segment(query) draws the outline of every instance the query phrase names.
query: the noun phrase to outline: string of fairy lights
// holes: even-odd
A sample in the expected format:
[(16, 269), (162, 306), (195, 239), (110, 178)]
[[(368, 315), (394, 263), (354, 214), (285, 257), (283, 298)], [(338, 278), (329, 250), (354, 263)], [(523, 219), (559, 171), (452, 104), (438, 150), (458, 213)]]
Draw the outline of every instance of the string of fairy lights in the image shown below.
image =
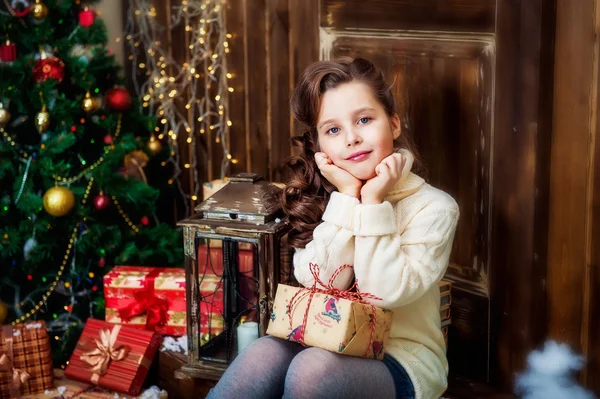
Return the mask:
[[(235, 90), (230, 84), (233, 74), (227, 70), (227, 55), (230, 51), (229, 39), (233, 36), (226, 29), (225, 0), (182, 0), (181, 4), (164, 11), (173, 17), (165, 24), (161, 24), (157, 17), (157, 11), (150, 0), (130, 0), (127, 12), (126, 26), (123, 38), (127, 47), (132, 67), (131, 73), (134, 77), (142, 75), (143, 79), (134, 82), (135, 91), (141, 100), (142, 112), (157, 116), (158, 126), (154, 129), (159, 139), (167, 138), (171, 150), (169, 159), (162, 164), (171, 164), (174, 169), (173, 181), (177, 184), (181, 194), (186, 200), (186, 214), (189, 214), (190, 203), (197, 200), (200, 195), (202, 186), (199, 174), (199, 157), (211, 154), (213, 144), (220, 145), (224, 154), (220, 171), (212, 171), (211, 162), (207, 163), (209, 179), (218, 173), (220, 178), (224, 178), (231, 163), (238, 163), (230, 152), (229, 137), (232, 122), (229, 117), (229, 94)], [(186, 44), (168, 42), (170, 33), (183, 26), (186, 37)], [(173, 46), (186, 46), (185, 62), (181, 64), (175, 60), (170, 50)], [(180, 177), (182, 164), (184, 169), (189, 169), (191, 179), (188, 192), (184, 192)], [(188, 148), (182, 148), (182, 142), (186, 143)], [(205, 140), (205, 146), (198, 140)], [(179, 138), (184, 134), (185, 140)]]

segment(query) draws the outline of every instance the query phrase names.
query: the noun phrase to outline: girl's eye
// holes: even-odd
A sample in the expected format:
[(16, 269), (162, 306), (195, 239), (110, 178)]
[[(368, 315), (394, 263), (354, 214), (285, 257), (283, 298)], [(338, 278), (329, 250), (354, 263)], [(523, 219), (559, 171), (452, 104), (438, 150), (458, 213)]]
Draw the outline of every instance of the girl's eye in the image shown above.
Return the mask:
[(339, 132), (339, 128), (335, 127), (331, 128), (326, 132), (329, 134), (334, 134), (338, 132)]
[(368, 123), (368, 122), (372, 119), (368, 117), (364, 117), (359, 119), (359, 123), (364, 124)]

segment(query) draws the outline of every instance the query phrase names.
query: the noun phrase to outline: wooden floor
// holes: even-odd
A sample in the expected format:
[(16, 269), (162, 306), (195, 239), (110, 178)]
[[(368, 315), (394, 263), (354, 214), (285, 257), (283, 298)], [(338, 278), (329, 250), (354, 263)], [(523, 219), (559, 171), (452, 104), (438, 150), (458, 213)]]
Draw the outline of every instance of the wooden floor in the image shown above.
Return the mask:
[(444, 398), (449, 399), (504, 399), (515, 398), (516, 396), (501, 392), (493, 387), (486, 384), (471, 381), (471, 380), (454, 375), (449, 378), (449, 390), (444, 394)]

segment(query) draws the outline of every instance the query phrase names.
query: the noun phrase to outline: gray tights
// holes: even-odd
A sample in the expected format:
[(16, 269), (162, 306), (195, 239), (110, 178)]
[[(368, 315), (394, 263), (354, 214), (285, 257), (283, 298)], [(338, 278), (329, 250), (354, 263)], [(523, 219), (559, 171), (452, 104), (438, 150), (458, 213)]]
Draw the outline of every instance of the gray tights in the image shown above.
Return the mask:
[(208, 399), (266, 399), (271, 398), (302, 399), (369, 398), (386, 399), (395, 397), (394, 381), (390, 372), (382, 361), (342, 355), (317, 348), (305, 348), (298, 344), (269, 336), (265, 336), (254, 342), (234, 360), (215, 387), (208, 394)]

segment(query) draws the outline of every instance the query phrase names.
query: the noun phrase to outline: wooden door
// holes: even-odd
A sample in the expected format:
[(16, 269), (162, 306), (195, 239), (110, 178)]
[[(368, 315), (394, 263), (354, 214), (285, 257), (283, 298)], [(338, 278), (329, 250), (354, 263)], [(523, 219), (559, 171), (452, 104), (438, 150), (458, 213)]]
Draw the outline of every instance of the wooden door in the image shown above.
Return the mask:
[[(483, 32), (471, 35), (439, 32), (434, 34), (413, 32), (409, 34), (391, 31), (416, 22), (409, 15), (425, 15), (418, 11), (422, 4), (417, 7), (396, 2), (381, 2), (375, 4), (359, 1), (340, 9), (334, 1), (325, 3), (321, 15), (320, 43), (321, 57), (327, 59), (342, 56), (362, 56), (372, 60), (382, 68), (387, 78), (396, 83), (393, 88), (404, 133), (412, 135), (416, 140), (420, 154), (428, 170), (427, 177), (431, 184), (450, 193), (459, 203), (461, 214), (450, 265), (446, 278), (453, 281), (453, 335), (451, 353), (472, 352), (472, 357), (456, 356), (453, 367), (472, 367), (482, 379), (487, 379), (489, 307), (489, 235), (490, 201), (489, 191), (490, 155), (493, 109), (493, 67), (495, 60), (495, 39), (480, 22), (493, 20), (493, 8), (483, 2), (471, 13), (476, 17), (472, 21), (448, 21), (448, 29), (456, 30), (471, 22)], [(389, 18), (380, 19), (375, 11), (378, 7)], [(360, 32), (343, 29), (358, 23)], [(429, 19), (412, 27), (428, 27)], [(395, 19), (392, 15), (404, 15), (409, 19)]]

